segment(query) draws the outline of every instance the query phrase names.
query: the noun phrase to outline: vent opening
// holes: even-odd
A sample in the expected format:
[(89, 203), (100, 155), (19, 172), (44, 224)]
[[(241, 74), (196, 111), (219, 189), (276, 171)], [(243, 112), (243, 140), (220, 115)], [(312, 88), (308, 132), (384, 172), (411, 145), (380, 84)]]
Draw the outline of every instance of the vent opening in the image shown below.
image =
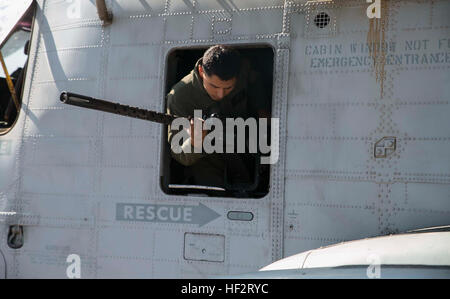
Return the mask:
[(330, 17), (327, 13), (323, 12), (317, 14), (315, 18), (314, 17), (314, 22), (317, 27), (322, 28), (326, 27), (330, 22)]

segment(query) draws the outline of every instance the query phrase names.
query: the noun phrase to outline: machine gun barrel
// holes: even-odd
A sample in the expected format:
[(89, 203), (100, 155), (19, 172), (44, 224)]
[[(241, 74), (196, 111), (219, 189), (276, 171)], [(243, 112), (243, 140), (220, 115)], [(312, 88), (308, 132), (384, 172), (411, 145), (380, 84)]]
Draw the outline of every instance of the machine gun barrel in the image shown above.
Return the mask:
[(84, 108), (92, 109), (135, 118), (149, 121), (156, 122), (163, 124), (170, 125), (176, 116), (171, 115), (167, 114), (129, 106), (111, 102), (90, 97), (69, 92), (64, 92), (60, 94), (60, 99), (63, 103)]

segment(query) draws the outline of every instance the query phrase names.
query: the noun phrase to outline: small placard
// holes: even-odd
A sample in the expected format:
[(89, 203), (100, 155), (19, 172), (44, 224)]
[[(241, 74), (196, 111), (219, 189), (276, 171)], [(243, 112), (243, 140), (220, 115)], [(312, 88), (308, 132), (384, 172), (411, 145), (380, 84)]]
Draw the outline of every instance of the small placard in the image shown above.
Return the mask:
[(196, 233), (185, 233), (184, 258), (187, 260), (201, 261), (220, 262), (224, 262), (225, 256), (225, 236), (223, 235), (202, 234)]

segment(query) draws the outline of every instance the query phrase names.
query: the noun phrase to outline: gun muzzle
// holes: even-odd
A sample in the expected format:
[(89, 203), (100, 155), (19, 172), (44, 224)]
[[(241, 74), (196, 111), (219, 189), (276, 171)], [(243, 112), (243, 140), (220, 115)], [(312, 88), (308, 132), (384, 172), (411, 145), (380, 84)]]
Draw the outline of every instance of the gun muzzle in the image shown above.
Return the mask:
[(69, 92), (62, 92), (60, 96), (60, 101), (66, 104), (82, 107), (87, 108), (96, 109), (96, 107), (95, 103), (103, 102), (105, 102), (100, 104), (112, 104), (109, 102), (103, 101), (86, 96), (73, 93)]

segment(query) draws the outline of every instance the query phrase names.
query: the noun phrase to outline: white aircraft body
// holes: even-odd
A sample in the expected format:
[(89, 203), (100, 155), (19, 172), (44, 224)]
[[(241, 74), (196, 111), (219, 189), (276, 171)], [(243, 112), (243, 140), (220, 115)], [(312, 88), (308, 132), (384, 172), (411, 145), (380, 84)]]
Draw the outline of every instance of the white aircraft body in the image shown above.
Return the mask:
[[(32, 21), (22, 87), (17, 93), (20, 109), (13, 123), (3, 122), (0, 138), (0, 278), (200, 278), (250, 273), (289, 256), (300, 266), (307, 258), (299, 253), (338, 243), (373, 237), (381, 237), (429, 227), (450, 225), (450, 1), (396, 0), (367, 1), (244, 0), (106, 0), (28, 0), (15, 22), (25, 15)], [(198, 54), (216, 43), (236, 46), (264, 75), (273, 118), (278, 120), (276, 161), (268, 166), (266, 187), (260, 192), (227, 193), (219, 188), (196, 186), (172, 178), (182, 176), (168, 154), (166, 127), (160, 124), (67, 105), (60, 101), (60, 94), (65, 91), (159, 112), (166, 112), (166, 94), (175, 83), (192, 69)], [(431, 239), (439, 244), (432, 250), (422, 249), (438, 258), (422, 258), (415, 262), (417, 251), (401, 246), (418, 246), (420, 239), (409, 243), (400, 237), (392, 246), (346, 246), (347, 251), (324, 250), (334, 258), (317, 259), (317, 268), (351, 265), (370, 265), (375, 259), (379, 265), (419, 265), (450, 267), (450, 243), (447, 232), (445, 237)], [(386, 257), (386, 249), (402, 251), (402, 262)], [(281, 262), (263, 270), (292, 269), (297, 267)], [(15, 32), (11, 26), (2, 37), (2, 47)], [(7, 87), (0, 100), (5, 104), (11, 100)], [(15, 68), (3, 48), (3, 54), (12, 74)], [(402, 269), (397, 276), (408, 277), (408, 269)], [(450, 275), (445, 267), (440, 276)]]

